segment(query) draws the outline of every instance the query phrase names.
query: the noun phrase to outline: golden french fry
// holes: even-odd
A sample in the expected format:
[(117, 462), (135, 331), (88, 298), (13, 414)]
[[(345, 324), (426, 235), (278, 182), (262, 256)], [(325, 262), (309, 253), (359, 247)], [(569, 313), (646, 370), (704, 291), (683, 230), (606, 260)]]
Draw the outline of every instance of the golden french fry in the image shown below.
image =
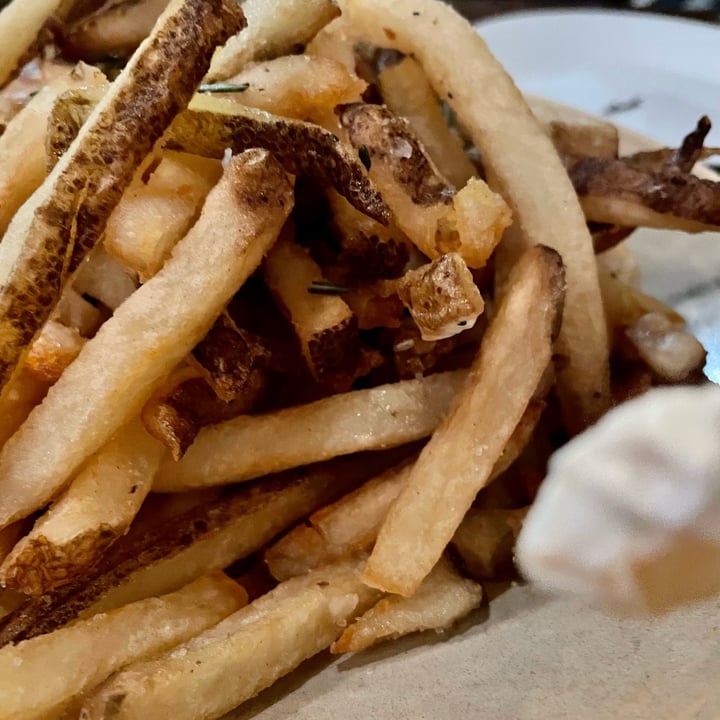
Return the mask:
[(510, 277), (507, 292), (487, 330), (465, 387), (458, 395), (448, 415), (422, 451), (406, 485), (385, 519), (365, 572), (365, 582), (386, 591), (408, 596), (414, 592), (438, 560), (471, 505), (476, 494), (489, 481), (493, 469), (524, 413), (551, 361), (554, 341), (562, 315), (565, 285), (562, 262), (556, 252), (543, 246), (525, 252)]
[(295, 243), (291, 233), (284, 233), (268, 254), (264, 263), (264, 276), (268, 287), (291, 321), (309, 368), (317, 380), (353, 368), (356, 363), (360, 349), (357, 318), (341, 297), (337, 296), (311, 293), (313, 283), (323, 280), (322, 271), (310, 256), (308, 251)]
[(8, 124), (0, 138), (0, 238), (4, 234), (16, 211), (44, 181), (46, 174), (45, 141), (49, 116), (57, 96), (72, 88), (87, 85), (105, 85), (107, 81), (101, 71), (81, 63), (55, 77), (36, 94), (30, 101)]
[(345, 458), (268, 479), (261, 484), (243, 487), (206, 499), (194, 499), (190, 506), (179, 514), (174, 514), (138, 533), (130, 532), (127, 539), (118, 541), (98, 567), (67, 586), (41, 597), (31, 599), (0, 624), (0, 647), (55, 630), (79, 616), (86, 617), (155, 595), (173, 591), (210, 570), (222, 569), (260, 549), (280, 533), (322, 505), (331, 501), (399, 460), (403, 456), (396, 451)]
[(162, 270), (125, 301), (84, 349), (25, 423), (0, 451), (0, 527), (37, 509), (61, 489), (86, 458), (105, 444), (116, 430), (139, 414), (143, 405), (170, 372), (205, 335), (233, 295), (255, 269), (276, 238), (292, 206), (292, 188), (284, 171), (266, 151), (256, 150), (237, 156), (230, 162), (220, 183), (211, 192), (198, 222), (176, 248)]
[(105, 232), (104, 246), (107, 252), (126, 268), (137, 273), (143, 283), (155, 275), (167, 260), (175, 246), (193, 225), (211, 188), (216, 184), (223, 172), (219, 161), (168, 151), (163, 153), (156, 168), (146, 178), (146, 171), (138, 172), (110, 217)]
[(321, 28), (307, 45), (305, 53), (310, 56), (331, 59), (345, 66), (348, 71), (355, 72), (356, 64), (355, 46), (360, 38), (356, 37), (345, 15), (340, 15)]
[(0, 245), (0, 389), (6, 385), (27, 348), (51, 312), (69, 275), (99, 240), (108, 217), (134, 172), (171, 120), (189, 99), (205, 69), (215, 45), (243, 27), (244, 18), (238, 4), (231, 0), (173, 0), (149, 37), (139, 48), (124, 71), (95, 109), (70, 149), (65, 153), (43, 184), (14, 217)]
[(366, 163), (370, 177), (377, 185), (391, 209), (398, 226), (421, 252), (433, 260), (448, 252), (457, 252), (470, 267), (483, 268), (512, 219), (510, 211), (503, 198), (491, 191), (483, 180), (474, 177), (456, 193), (438, 173), (405, 119), (395, 115), (382, 106), (359, 103), (339, 107), (340, 122), (359, 154), (367, 154)]
[(472, 163), (466, 155), (460, 138), (450, 130), (443, 114), (437, 97), (431, 86), (423, 69), (417, 61), (411, 57), (405, 57), (398, 63), (384, 68), (379, 74), (379, 84), (384, 101), (390, 110), (400, 116), (405, 117), (440, 173), (444, 177), (457, 188), (461, 188), (477, 173)]
[[(557, 350), (569, 360), (557, 377), (567, 423), (577, 429), (596, 420), (609, 406), (608, 346), (592, 242), (573, 188), (553, 146), (512, 81), (471, 25), (448, 5), (429, 0), (342, 0), (341, 7), (359, 35), (385, 48), (388, 44), (388, 30), (392, 35), (392, 46), (419, 60), (437, 94), (450, 104), (481, 154), (491, 187), (500, 192), (513, 210), (514, 228), (504, 242), (507, 253), (517, 259), (521, 249), (541, 243), (559, 251), (567, 268), (567, 303)], [(478, 92), (479, 87), (493, 88), (493, 92)]]
[(485, 509), (471, 508), (452, 538), (451, 544), (457, 552), (470, 576), (479, 581), (505, 579), (501, 576), (507, 572), (512, 563), (514, 546), (529, 508), (511, 509)]
[(134, 51), (149, 34), (158, 18), (168, 5), (170, 0), (138, 0), (130, 3), (123, 2), (103, 5), (96, 11), (69, 25), (62, 33), (63, 50), (71, 55), (89, 60), (100, 60), (107, 57), (128, 55)]
[(38, 720), (42, 718), (57, 717), (74, 697), (93, 688), (113, 673), (130, 664), (167, 650), (220, 621), (244, 605), (247, 597), (242, 588), (221, 572), (200, 579), (173, 594), (141, 601), (76, 623), (71, 626), (0, 650), (0, 695), (3, 699), (0, 717), (21, 720)]
[(461, 256), (455, 253), (449, 253), (428, 264), (407, 272), (397, 283), (397, 293), (421, 332), (423, 341), (435, 341), (447, 338), (474, 327), (477, 319), (484, 310), (484, 302), (470, 271)]
[(346, 629), (341, 636), (331, 647), (332, 654), (355, 653), (385, 640), (398, 638), (411, 633), (432, 630), (438, 632), (446, 630), (480, 606), (483, 597), (482, 586), (461, 576), (448, 560), (442, 557), (412, 597), (392, 596), (382, 599)]
[(0, 87), (2, 87), (19, 67), (21, 60), (35, 40), (46, 21), (50, 18), (60, 5), (63, 0), (36, 0), (29, 4), (20, 0), (13, 0), (0, 11)]
[[(340, 634), (344, 625), (366, 610), (378, 597), (377, 592), (363, 585), (358, 561), (346, 561), (284, 583), (206, 632), (153, 660), (135, 664), (108, 681), (85, 701), (81, 717), (90, 720), (145, 720), (151, 717), (171, 717), (177, 720), (212, 720), (220, 717), (299, 665), (304, 660), (326, 649)], [(186, 691), (191, 684), (192, 694)]]
[[(357, 452), (400, 446), (428, 436), (442, 419), (466, 375), (465, 371), (454, 371), (329, 397), (307, 405), (297, 406), (257, 416), (243, 416), (202, 430), (194, 443), (179, 462), (166, 460), (162, 465), (152, 488), (157, 491), (167, 492), (246, 480), (282, 470)], [(269, 445), (266, 441), (268, 437), (282, 438), (282, 443)]]
[(242, 92), (232, 95), (242, 104), (283, 116), (304, 120), (312, 120), (321, 124), (331, 115), (336, 105), (358, 100), (368, 85), (340, 63), (331, 59), (304, 55), (289, 55), (265, 62), (256, 63), (233, 77), (228, 83), (248, 88)]
[(331, 0), (279, 0), (269, 3), (264, 0), (245, 0), (242, 7), (248, 22), (247, 30), (230, 38), (225, 45), (216, 52), (207, 77), (208, 81), (226, 80), (237, 74), (250, 62), (270, 59), (291, 53), (299, 46), (304, 46), (321, 28), (340, 14), (336, 4)]
[(145, 432), (140, 421), (135, 420), (120, 430), (84, 467), (68, 488), (36, 523), (31, 531), (19, 541), (0, 567), (0, 582), (27, 595), (40, 595), (71, 582), (96, 563), (115, 540), (125, 534), (151, 488), (153, 476), (164, 453), (164, 447)]

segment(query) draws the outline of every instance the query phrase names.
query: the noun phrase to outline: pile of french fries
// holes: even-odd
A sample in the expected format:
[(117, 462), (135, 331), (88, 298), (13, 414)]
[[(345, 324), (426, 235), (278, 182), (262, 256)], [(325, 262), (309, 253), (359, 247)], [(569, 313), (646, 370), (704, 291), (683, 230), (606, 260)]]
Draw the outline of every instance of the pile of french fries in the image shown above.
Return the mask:
[(677, 313), (638, 289), (636, 264), (622, 241), (639, 225), (697, 231), (720, 228), (720, 184), (692, 175), (694, 165), (714, 151), (702, 146), (710, 124), (704, 118), (679, 148), (619, 158), (617, 129), (605, 123), (569, 121), (524, 98), (464, 18), (437, 0), (74, 0), (12, 0), (0, 20), (0, 719), (219, 718), (318, 652), (349, 653), (410, 632), (447, 629), (483, 603), (482, 582), (513, 578), (513, 545), (554, 450), (616, 405), (657, 385), (701, 382), (705, 353)]

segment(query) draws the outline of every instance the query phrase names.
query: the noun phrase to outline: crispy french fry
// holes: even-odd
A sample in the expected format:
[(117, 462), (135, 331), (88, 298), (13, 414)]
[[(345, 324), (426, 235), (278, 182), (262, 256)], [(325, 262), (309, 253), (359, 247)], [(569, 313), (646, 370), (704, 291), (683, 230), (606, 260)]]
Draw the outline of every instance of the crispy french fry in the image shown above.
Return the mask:
[(73, 281), (73, 286), (83, 297), (90, 297), (102, 303), (107, 309), (114, 311), (139, 287), (135, 273), (129, 272), (107, 252), (103, 244), (90, 253), (80, 266)]
[[(336, 639), (345, 624), (366, 610), (378, 597), (378, 593), (362, 585), (358, 561), (346, 561), (283, 584), (211, 629), (157, 659), (133, 665), (100, 687), (84, 704), (82, 716), (88, 720), (138, 720), (153, 717), (172, 717), (176, 720), (210, 720), (220, 717), (299, 665), (302, 661), (322, 651)], [(186, 693), (187, 684), (192, 682), (193, 694)]]
[[(262, 476), (268, 473), (357, 452), (399, 446), (428, 436), (441, 420), (465, 377), (465, 371), (454, 371), (329, 397), (306, 405), (293, 407), (255, 417), (241, 417), (202, 430), (195, 442), (179, 462), (164, 461), (154, 483), (154, 490), (163, 492), (236, 482)], [(282, 438), (282, 443), (267, 444), (268, 437)], [(330, 435), (327, 428), (335, 428)]]
[(133, 52), (149, 34), (158, 18), (168, 5), (170, 0), (134, 0), (130, 2), (122, 1), (106, 5), (64, 28), (62, 32), (62, 43), (64, 51), (73, 56), (89, 60), (98, 60), (111, 56), (126, 56)]
[(435, 341), (447, 338), (472, 328), (484, 309), (484, 302), (470, 271), (460, 255), (453, 253), (448, 253), (429, 264), (407, 272), (397, 283), (398, 294), (421, 332), (423, 341)]
[(36, 94), (30, 101), (8, 124), (0, 139), (0, 238), (4, 234), (15, 212), (42, 183), (46, 175), (45, 140), (49, 116), (57, 96), (71, 88), (87, 85), (107, 84), (101, 71), (81, 63), (55, 77)]
[(249, 25), (246, 31), (230, 38), (225, 45), (216, 52), (207, 77), (208, 81), (225, 80), (237, 74), (250, 62), (270, 59), (291, 53), (302, 47), (324, 26), (340, 14), (336, 4), (331, 0), (277, 0), (271, 4), (264, 0), (246, 0), (242, 5)]
[[(412, 467), (412, 463), (405, 463), (370, 480), (361, 487), (332, 504), (314, 512), (306, 524), (297, 526), (265, 551), (264, 559), (272, 575), (280, 581), (359, 551), (369, 551), (376, 540), (378, 532), (391, 506), (405, 486)], [(493, 469), (490, 480), (494, 480), (509, 468), (529, 443), (545, 404), (533, 400), (529, 405)]]
[(42, 401), (49, 389), (60, 376), (65, 369), (78, 355), (85, 341), (74, 328), (67, 327), (55, 320), (50, 320), (45, 326), (31, 348), (24, 366), (0, 399), (0, 447), (12, 436), (27, 418), (33, 408)]
[(254, 64), (234, 77), (228, 82), (248, 88), (234, 96), (243, 104), (283, 116), (304, 120), (308, 119), (321, 123), (328, 118), (337, 104), (357, 101), (368, 85), (336, 60), (306, 55), (292, 55), (277, 58), (273, 60)]
[(437, 564), (412, 597), (391, 596), (382, 599), (346, 629), (341, 636), (331, 647), (332, 654), (355, 653), (385, 640), (398, 638), (411, 633), (432, 630), (438, 632), (446, 630), (480, 606), (483, 597), (482, 586), (461, 576), (444, 557)]
[(58, 716), (74, 697), (93, 688), (113, 673), (130, 664), (167, 650), (220, 621), (243, 606), (248, 599), (242, 588), (221, 572), (202, 578), (172, 594), (137, 602), (106, 614), (100, 614), (72, 626), (0, 650), (0, 696), (3, 700), (0, 717), (31, 720)]
[(90, 460), (68, 488), (36, 523), (30, 533), (21, 539), (0, 567), (0, 582), (27, 595), (40, 595), (71, 582), (89, 568), (93, 567), (115, 540), (125, 534), (151, 487), (153, 476), (164, 452), (164, 447), (145, 432), (140, 421), (136, 420), (120, 430), (97, 455)]
[[(389, 4), (381, 0), (342, 0), (341, 6), (358, 33), (382, 47), (388, 44), (388, 30), (392, 35), (392, 46), (408, 54), (413, 54), (423, 67), (438, 96), (445, 98), (467, 130), (483, 158), (491, 187), (500, 192), (512, 208), (515, 226), (506, 241), (508, 254), (517, 258), (513, 245), (523, 248), (538, 244), (550, 246), (559, 251), (567, 268), (568, 297), (557, 351), (568, 358), (567, 364), (557, 376), (567, 422), (571, 427), (580, 428), (598, 418), (609, 406), (608, 346), (592, 242), (573, 188), (551, 142), (537, 122), (510, 78), (469, 23), (448, 5), (428, 0), (397, 0)], [(493, 88), (492, 92), (478, 92), (479, 87)]]
[(529, 508), (511, 509), (483, 509), (471, 508), (452, 538), (451, 544), (457, 552), (470, 576), (479, 581), (504, 579), (512, 564), (514, 546)]
[(457, 192), (441, 178), (405, 119), (395, 115), (382, 106), (357, 103), (339, 107), (338, 111), (341, 123), (353, 145), (369, 156), (369, 175), (377, 185), (392, 210), (397, 224), (419, 250), (432, 259), (449, 252), (457, 252), (470, 267), (483, 267), (511, 221), (511, 213), (504, 200), (478, 178), (473, 178)]
[(32, 599), (0, 623), (0, 647), (55, 630), (79, 616), (86, 617), (155, 595), (173, 591), (210, 570), (222, 569), (258, 550), (284, 530), (311, 512), (401, 459), (403, 455), (397, 451), (341, 459), (269, 479), (258, 485), (243, 487), (191, 506), (180, 514), (174, 514), (145, 532), (133, 535), (132, 528), (127, 539), (118, 541), (98, 567), (69, 585), (44, 596)]
[(216, 184), (222, 173), (220, 162), (186, 154), (167, 151), (163, 153), (156, 168), (146, 177), (147, 170), (139, 171), (108, 220), (104, 243), (107, 252), (125, 267), (137, 273), (143, 282), (155, 275), (167, 260), (175, 246), (193, 225), (211, 188)]
[(2, 87), (19, 67), (21, 60), (35, 40), (43, 26), (61, 4), (62, 0), (36, 0), (29, 4), (20, 0), (13, 0), (0, 11), (0, 70), (0, 87)]
[(244, 18), (238, 4), (228, 0), (173, 0), (147, 40), (141, 45), (122, 74), (96, 107), (69, 151), (65, 153), (43, 184), (14, 217), (0, 245), (0, 389), (6, 385), (28, 346), (50, 314), (69, 275), (99, 240), (108, 217), (138, 166), (170, 121), (189, 99), (205, 69), (215, 45), (243, 27)]
[(291, 233), (284, 233), (265, 258), (264, 275), (267, 285), (291, 321), (309, 368), (315, 377), (319, 380), (354, 367), (358, 359), (359, 347), (358, 323), (352, 311), (340, 296), (311, 294), (313, 283), (323, 280), (322, 271), (310, 256), (307, 250), (296, 244)]
[(414, 592), (438, 560), (479, 490), (489, 481), (494, 466), (523, 415), (551, 360), (555, 336), (562, 316), (565, 282), (562, 263), (557, 252), (538, 246), (525, 252), (511, 275), (507, 292), (487, 331), (465, 387), (459, 394), (448, 415), (421, 453), (406, 485), (387, 516), (365, 571), (365, 582), (386, 591), (408, 596)]
[[(61, 489), (86, 458), (101, 447), (117, 429), (137, 416), (152, 392), (205, 335), (238, 288), (257, 267), (276, 238), (292, 206), (292, 188), (284, 171), (266, 151), (256, 150), (234, 157), (220, 182), (211, 192), (198, 222), (175, 250), (163, 269), (122, 304), (80, 354), (0, 454), (0, 527), (39, 508), (54, 494)], [(88, 377), (93, 385), (88, 391)]]
[(411, 57), (405, 57), (397, 64), (386, 67), (379, 73), (379, 83), (384, 102), (392, 112), (407, 119), (411, 127), (440, 173), (444, 177), (456, 188), (461, 188), (473, 177), (477, 174), (473, 164), (465, 154), (461, 140), (449, 128), (444, 117), (437, 97), (419, 63)]

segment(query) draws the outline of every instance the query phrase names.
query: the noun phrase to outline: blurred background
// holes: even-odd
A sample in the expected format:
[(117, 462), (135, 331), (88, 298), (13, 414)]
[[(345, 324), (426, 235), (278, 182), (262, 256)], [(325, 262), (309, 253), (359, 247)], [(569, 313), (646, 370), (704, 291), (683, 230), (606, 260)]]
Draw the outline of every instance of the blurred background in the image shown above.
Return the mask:
[(697, 19), (720, 22), (720, 0), (609, 0), (605, 1), (563, 0), (546, 1), (538, 0), (456, 0), (451, 3), (467, 16), (474, 20), (521, 10), (555, 8), (576, 8), (580, 7), (620, 9), (633, 9), (684, 16)]

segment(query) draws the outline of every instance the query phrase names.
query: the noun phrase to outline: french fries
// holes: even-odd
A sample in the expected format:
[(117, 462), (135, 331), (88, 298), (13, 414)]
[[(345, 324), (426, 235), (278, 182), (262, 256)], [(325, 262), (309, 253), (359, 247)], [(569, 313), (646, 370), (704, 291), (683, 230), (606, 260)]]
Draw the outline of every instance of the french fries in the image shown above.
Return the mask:
[(73, 288), (83, 296), (97, 301), (110, 311), (116, 310), (138, 287), (137, 279), (133, 273), (129, 272), (124, 268), (107, 252), (104, 244), (97, 248), (83, 261), (73, 280)]
[(215, 54), (207, 78), (209, 82), (228, 79), (240, 72), (249, 62), (265, 60), (292, 53), (303, 46), (325, 25), (339, 15), (339, 10), (333, 0), (281, 0), (270, 5), (263, 0), (246, 0), (243, 4), (243, 9), (248, 21), (247, 31), (234, 36)]
[(357, 103), (337, 108), (341, 123), (359, 154), (363, 151), (368, 154), (369, 175), (377, 185), (392, 210), (399, 227), (422, 253), (433, 259), (450, 252), (457, 252), (470, 267), (483, 267), (511, 221), (510, 211), (502, 198), (491, 191), (481, 179), (473, 178), (456, 194), (444, 178), (440, 177), (404, 118), (394, 115), (381, 106)]
[[(181, 461), (163, 461), (152, 489), (163, 493), (206, 486), (226, 484), (250, 479), (289, 468), (353, 453), (399, 446), (429, 436), (442, 419), (465, 378), (465, 371), (454, 371), (329, 397), (303, 406), (297, 406), (254, 417), (243, 416), (215, 426), (204, 428)], [(281, 445), (267, 446), (266, 439), (273, 436), (284, 438)], [(335, 428), (336, 432), (327, 435), (326, 428)]]
[(146, 433), (138, 420), (124, 428), (96, 455), (85, 466), (69, 487), (53, 504), (49, 511), (36, 522), (31, 532), (24, 536), (0, 566), (0, 582), (27, 595), (39, 595), (71, 582), (76, 577), (95, 565), (112, 543), (126, 532), (151, 488), (153, 477), (165, 449)]
[(408, 598), (396, 595), (384, 598), (348, 627), (331, 647), (332, 654), (355, 653), (380, 642), (401, 637), (414, 632), (433, 630), (440, 632), (448, 629), (479, 606), (483, 597), (481, 586), (459, 574), (445, 558), (441, 558), (413, 596)]
[[(211, 629), (157, 659), (131, 666), (113, 678), (85, 701), (81, 715), (88, 720), (139, 720), (151, 717), (172, 717), (176, 720), (209, 720), (220, 717), (299, 665), (304, 660), (330, 646), (340, 633), (344, 625), (366, 610), (378, 598), (378, 593), (362, 584), (359, 562), (346, 561), (283, 584)], [(190, 682), (193, 688), (191, 697), (185, 692)]]
[(149, 36), (139, 48), (122, 75), (100, 102), (69, 151), (63, 156), (40, 188), (14, 217), (0, 245), (0, 390), (7, 384), (24, 353), (57, 302), (68, 275), (98, 241), (108, 216), (137, 167), (175, 114), (185, 105), (206, 67), (215, 45), (243, 27), (244, 19), (238, 5), (227, 0), (173, 0)]
[(460, 138), (449, 129), (436, 96), (421, 66), (411, 57), (405, 57), (398, 63), (384, 68), (379, 74), (378, 80), (384, 102), (393, 113), (406, 118), (412, 129), (441, 175), (457, 188), (463, 187), (476, 173), (474, 166), (466, 155)]
[[(390, 31), (392, 46), (415, 57), (421, 64), (439, 97), (446, 99), (463, 123), (483, 158), (491, 186), (503, 196), (513, 210), (513, 232), (505, 241), (508, 253), (516, 259), (521, 249), (538, 244), (554, 247), (561, 255), (567, 269), (568, 295), (557, 351), (569, 360), (558, 373), (558, 382), (568, 424), (577, 430), (597, 419), (609, 406), (608, 346), (592, 243), (575, 194), (554, 148), (504, 69), (495, 59), (470, 24), (449, 6), (429, 0), (397, 0), (390, 4), (377, 0), (343, 0), (341, 6), (359, 35), (386, 48)], [(493, 92), (478, 92), (478, 87), (493, 87)]]
[(241, 587), (220, 572), (200, 579), (173, 594), (138, 602), (109, 613), (103, 613), (64, 629), (0, 650), (0, 695), (3, 699), (0, 717), (31, 720), (58, 716), (73, 698), (93, 688), (114, 672), (129, 664), (162, 652), (215, 624), (244, 605), (247, 597)]
[[(179, 245), (161, 271), (120, 306), (115, 314), (87, 344), (50, 393), (0, 452), (0, 527), (39, 508), (60, 489), (88, 455), (98, 450), (118, 428), (138, 414), (145, 402), (169, 372), (199, 342), (244, 280), (254, 271), (277, 236), (292, 206), (291, 186), (282, 168), (263, 150), (245, 152), (231, 161), (222, 180), (209, 196), (199, 221)], [(93, 380), (91, 404), (86, 401), (89, 376)], [(116, 399), (126, 395), (126, 401), (119, 405)], [(200, 258), (204, 272), (197, 272)], [(196, 295), (203, 297), (203, 303), (196, 303)]]
[(7, 125), (0, 139), (0, 238), (4, 234), (14, 214), (27, 199), (43, 182), (46, 174), (45, 145), (48, 118), (57, 96), (72, 88), (106, 83), (105, 78), (100, 71), (81, 63), (56, 76), (36, 94), (30, 101)]
[[(388, 592), (408, 596), (413, 594), (438, 560), (479, 490), (488, 482), (493, 468), (521, 418), (551, 360), (553, 343), (561, 317), (565, 291), (563, 266), (556, 252), (539, 246), (525, 252), (511, 276), (507, 292), (485, 336), (465, 387), (458, 396), (450, 412), (421, 453), (407, 483), (384, 522), (364, 574), (365, 582)], [(403, 557), (402, 565), (395, 562), (395, 557)], [(477, 448), (472, 452), (462, 452), (467, 447)]]

